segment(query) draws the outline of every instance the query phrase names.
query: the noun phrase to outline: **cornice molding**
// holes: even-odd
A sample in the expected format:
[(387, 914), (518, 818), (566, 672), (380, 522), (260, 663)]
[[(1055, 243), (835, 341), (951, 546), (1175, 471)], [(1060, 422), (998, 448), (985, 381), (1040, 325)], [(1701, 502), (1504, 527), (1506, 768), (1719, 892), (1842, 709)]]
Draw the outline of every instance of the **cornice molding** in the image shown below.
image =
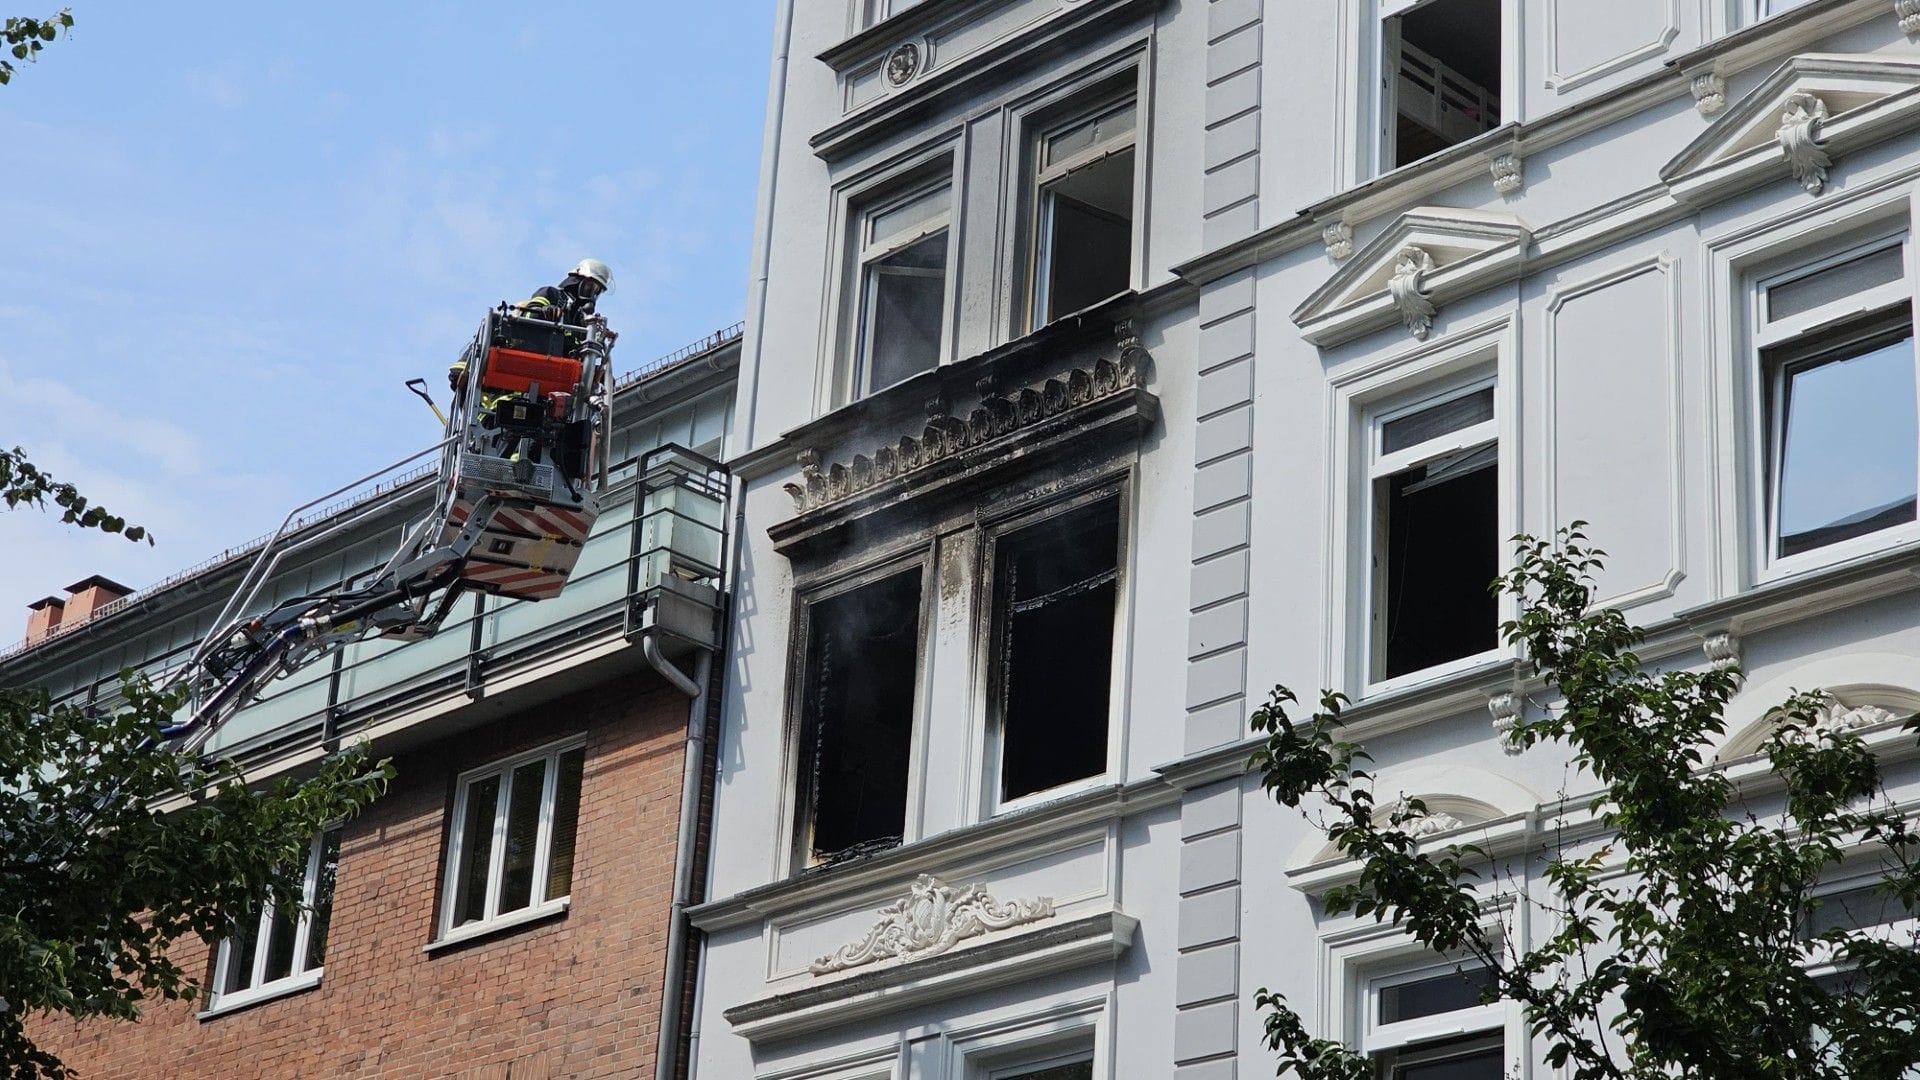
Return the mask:
[(737, 1034), (761, 1046), (829, 1030), (877, 1015), (891, 1014), (995, 987), (1032, 981), (1047, 974), (1114, 960), (1131, 947), (1138, 920), (1119, 911), (1110, 910), (1070, 920), (1044, 923), (1029, 931), (992, 935), (932, 957), (818, 981), (805, 987), (760, 998), (726, 1009), (723, 1015)]
[(1920, 127), (1920, 56), (1806, 54), (1790, 58), (1724, 110), (1714, 124), (1665, 165), (1659, 175), (1675, 199), (1694, 207), (1710, 205), (1788, 175), (1814, 196), (1825, 191), (1829, 167), (1838, 156)]
[(1305, 339), (1324, 349), (1400, 320), (1414, 338), (1425, 340), (1439, 306), (1519, 276), (1524, 268), (1532, 232), (1516, 216), (1494, 212), (1425, 206), (1404, 212), (1394, 223), (1359, 250), (1292, 314)]

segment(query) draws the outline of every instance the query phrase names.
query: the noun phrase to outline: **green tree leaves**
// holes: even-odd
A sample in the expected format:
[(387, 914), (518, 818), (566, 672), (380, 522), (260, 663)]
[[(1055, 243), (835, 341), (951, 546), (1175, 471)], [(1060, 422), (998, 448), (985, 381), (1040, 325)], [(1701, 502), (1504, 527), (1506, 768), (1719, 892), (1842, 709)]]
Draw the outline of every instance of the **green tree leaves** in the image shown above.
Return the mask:
[(4, 47), (7, 58), (0, 58), (0, 86), (10, 82), (14, 71), (14, 61), (33, 62), (45, 44), (53, 42), (61, 32), (71, 29), (74, 22), (70, 10), (65, 8), (49, 18), (7, 17), (0, 32), (0, 47)]
[(129, 524), (123, 519), (90, 502), (74, 485), (60, 482), (30, 463), (21, 447), (0, 451), (0, 498), (9, 510), (25, 505), (44, 509), (49, 500), (60, 509), (62, 522), (83, 528), (124, 535), (129, 541), (153, 543), (152, 537), (143, 526)]
[[(1361, 749), (1338, 738), (1345, 699), (1330, 693), (1304, 724), (1287, 715), (1295, 695), (1281, 686), (1251, 720), (1268, 738), (1249, 763), (1276, 802), (1315, 813), (1339, 854), (1359, 864), (1359, 879), (1324, 895), (1325, 910), (1387, 920), (1436, 953), (1471, 958), (1496, 970), (1499, 996), (1516, 1003), (1549, 1063), (1577, 1080), (1665, 1080), (1676, 1075), (1747, 1080), (1898, 1080), (1920, 1059), (1920, 943), (1839, 928), (1809, 935), (1806, 922), (1820, 885), (1864, 843), (1878, 859), (1881, 888), (1908, 914), (1920, 909), (1919, 833), (1885, 793), (1876, 759), (1859, 737), (1824, 721), (1832, 701), (1813, 693), (1783, 702), (1763, 749), (1773, 783), (1754, 800), (1708, 757), (1724, 734), (1723, 710), (1740, 683), (1734, 670), (1647, 672), (1633, 650), (1641, 636), (1616, 609), (1593, 608), (1593, 577), (1605, 558), (1576, 524), (1549, 541), (1517, 537), (1514, 568), (1492, 586), (1515, 597), (1521, 613), (1502, 628), (1550, 693), (1549, 705), (1523, 711), (1509, 736), (1522, 747), (1563, 744), (1584, 781), (1599, 790), (1590, 807), (1604, 829), (1603, 840), (1580, 847), (1549, 845), (1502, 861), (1499, 889), (1481, 879), (1496, 861), (1469, 845), (1420, 845), (1404, 826), (1423, 811), (1416, 803), (1376, 806)], [(1373, 1073), (1364, 1055), (1311, 1034), (1281, 996), (1262, 990), (1257, 998), (1281, 1073), (1313, 1080), (1355, 1080)], [(1539, 930), (1523, 950), (1498, 930), (1492, 900), (1533, 906)], [(1504, 875), (1529, 874), (1534, 882), (1519, 896)], [(1816, 963), (1840, 974), (1818, 982), (1807, 969)]]

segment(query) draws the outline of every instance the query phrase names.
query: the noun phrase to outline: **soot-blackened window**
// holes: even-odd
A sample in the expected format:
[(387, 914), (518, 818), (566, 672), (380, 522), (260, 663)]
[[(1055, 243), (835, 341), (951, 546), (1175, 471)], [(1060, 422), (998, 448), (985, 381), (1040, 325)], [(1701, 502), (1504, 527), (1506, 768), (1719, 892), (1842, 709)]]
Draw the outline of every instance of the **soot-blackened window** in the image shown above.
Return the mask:
[(1114, 629), (1118, 586), (1119, 500), (1111, 499), (1014, 532), (1001, 540), (996, 556), (995, 609), (997, 634), (998, 714), (1001, 752), (1000, 783), (1002, 800), (1009, 800), (1101, 774), (1106, 770)]
[(810, 862), (827, 863), (900, 844), (904, 829), (918, 667), (921, 583), (918, 571), (889, 577), (811, 604), (805, 672)]

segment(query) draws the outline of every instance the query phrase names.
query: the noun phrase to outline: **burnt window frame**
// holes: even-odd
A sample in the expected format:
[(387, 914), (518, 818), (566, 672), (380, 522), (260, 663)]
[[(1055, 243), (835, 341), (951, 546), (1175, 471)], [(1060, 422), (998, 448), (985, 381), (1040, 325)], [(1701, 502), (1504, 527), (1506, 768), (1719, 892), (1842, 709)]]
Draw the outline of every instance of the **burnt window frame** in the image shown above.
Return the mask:
[(788, 782), (782, 787), (788, 820), (784, 877), (837, 865), (847, 860), (819, 860), (814, 857), (812, 834), (817, 794), (810, 759), (814, 732), (810, 704), (809, 656), (813, 646), (815, 605), (893, 578), (915, 574), (919, 592), (916, 634), (913, 706), (909, 727), (907, 789), (899, 847), (918, 840), (922, 821), (916, 796), (922, 789), (928, 711), (928, 645), (931, 627), (928, 596), (936, 581), (933, 546), (921, 543), (905, 553), (895, 553), (855, 569), (796, 581), (793, 592), (792, 627), (788, 643), (786, 713)]
[[(1512, 534), (1511, 508), (1517, 468), (1510, 437), (1512, 404), (1504, 389), (1506, 381), (1485, 361), (1467, 370), (1362, 406), (1363, 412), (1357, 434), (1362, 441), (1356, 478), (1358, 575), (1360, 624), (1356, 636), (1359, 682), (1370, 695), (1444, 678), (1512, 652), (1496, 637), (1490, 648), (1392, 676), (1385, 675), (1387, 625), (1381, 614), (1389, 565), (1381, 556), (1387, 541), (1382, 486), (1393, 477), (1431, 460), (1468, 449), (1491, 445), (1495, 451), (1495, 544)], [(1391, 454), (1383, 452), (1383, 432), (1389, 423), (1489, 389), (1492, 393), (1492, 417), (1419, 442)], [(1502, 596), (1495, 601), (1495, 624), (1509, 616), (1510, 603)], [(1496, 570), (1506, 552), (1496, 547)]]
[[(985, 615), (974, 641), (981, 684), (979, 730), (984, 731), (980, 792), (981, 820), (1056, 800), (1112, 782), (1122, 769), (1125, 728), (1126, 641), (1130, 632), (1130, 559), (1133, 543), (1133, 493), (1130, 473), (1103, 477), (1043, 504), (981, 523), (975, 586), (975, 610)], [(1096, 774), (1008, 799), (1001, 796), (1004, 769), (1002, 652), (1006, 639), (1006, 618), (1001, 606), (1000, 555), (1002, 542), (1030, 528), (1041, 528), (1061, 518), (1105, 503), (1112, 502), (1117, 523), (1114, 580), (1115, 603), (1109, 665), (1105, 768)]]

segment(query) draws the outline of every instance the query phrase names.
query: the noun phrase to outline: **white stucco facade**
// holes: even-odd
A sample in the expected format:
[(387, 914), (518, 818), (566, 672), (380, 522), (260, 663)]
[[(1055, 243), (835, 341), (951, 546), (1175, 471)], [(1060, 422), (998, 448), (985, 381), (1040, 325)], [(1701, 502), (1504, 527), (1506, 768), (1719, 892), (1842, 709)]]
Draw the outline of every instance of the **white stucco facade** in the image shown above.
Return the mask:
[[(716, 785), (695, 1026), (697, 1077), (987, 1080), (1090, 1059), (1095, 1078), (1268, 1075), (1255, 990), (1282, 991), (1323, 1033), (1360, 1041), (1369, 983), (1411, 962), (1390, 930), (1321, 915), (1312, 897), (1346, 871), (1322, 861), (1325, 840), (1246, 778), (1247, 716), (1273, 684), (1342, 690), (1386, 792), (1425, 798), (1443, 827), (1521, 853), (1556, 805), (1583, 792), (1553, 748), (1508, 754), (1497, 725), (1540, 695), (1482, 618), (1486, 648), (1391, 627), (1400, 603), (1444, 612), (1448, 594), (1407, 582), (1432, 567), (1395, 547), (1410, 513), (1461, 523), (1412, 545), (1507, 537), (1584, 519), (1610, 558), (1601, 591), (1650, 633), (1644, 655), (1663, 665), (1744, 664), (1726, 753), (1740, 755), (1788, 688), (1827, 687), (1843, 708), (1911, 713), (1920, 700), (1920, 530), (1895, 499), (1914, 462), (1862, 463), (1786, 441), (1813, 423), (1815, 363), (1848, 340), (1905, 357), (1907, 400), (1861, 401), (1861, 425), (1911, 432), (1914, 228), (1920, 138), (1920, 5), (1890, 0), (1483, 0), (1499, 31), (1479, 22), (1482, 131), (1394, 169), (1379, 117), (1383, 42), (1432, 32), (1420, 15), (1452, 0), (931, 0), (874, 11), (872, 0), (785, 1), (778, 18), (760, 215), (732, 445), (740, 544)], [(1117, 513), (1107, 706), (1096, 768), (1033, 792), (1010, 780), (1021, 655), (1007, 644), (1021, 595), (1003, 580), (1024, 531), (1097, 504)], [(844, 689), (819, 672), (835, 601), (883, 580), (913, 599), (909, 644)], [(1061, 207), (1130, 160), (1131, 203), (1105, 202), (1102, 267), (1127, 293), (1074, 312), (1046, 308), (1075, 285), (1057, 267)], [(849, 855), (818, 842), (835, 769), (905, 779), (897, 830)], [(883, 386), (880, 296), (895, 265), (917, 273), (926, 371)], [(900, 741), (868, 763), (823, 760), (833, 703), (894, 694)], [(1502, 1020), (1508, 1076), (1550, 1075), (1514, 1020)], [(905, 235), (921, 254), (882, 242), (894, 208), (912, 210)], [(1462, 502), (1428, 505), (1465, 476), (1482, 485)]]

